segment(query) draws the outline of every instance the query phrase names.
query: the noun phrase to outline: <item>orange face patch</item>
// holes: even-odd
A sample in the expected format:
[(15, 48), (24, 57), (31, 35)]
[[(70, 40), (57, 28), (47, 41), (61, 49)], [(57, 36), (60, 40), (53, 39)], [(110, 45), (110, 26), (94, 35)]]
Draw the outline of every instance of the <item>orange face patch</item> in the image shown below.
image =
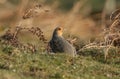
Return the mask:
[(58, 27), (56, 30), (58, 36), (62, 36), (63, 32), (63, 28), (62, 27)]

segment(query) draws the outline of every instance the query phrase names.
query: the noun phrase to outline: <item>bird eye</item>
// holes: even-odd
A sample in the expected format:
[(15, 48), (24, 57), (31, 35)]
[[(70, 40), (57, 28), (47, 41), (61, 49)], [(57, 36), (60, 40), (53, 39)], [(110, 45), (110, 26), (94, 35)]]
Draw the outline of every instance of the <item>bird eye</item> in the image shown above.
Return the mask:
[(61, 30), (61, 28), (58, 28), (58, 30)]

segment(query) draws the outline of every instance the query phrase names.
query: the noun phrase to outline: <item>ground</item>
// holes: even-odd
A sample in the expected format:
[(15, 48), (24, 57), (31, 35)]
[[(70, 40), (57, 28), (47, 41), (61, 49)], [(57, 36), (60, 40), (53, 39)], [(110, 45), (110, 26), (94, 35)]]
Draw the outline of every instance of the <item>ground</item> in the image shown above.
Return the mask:
[[(42, 53), (38, 52), (34, 53), (24, 52), (20, 52), (18, 51), (11, 54), (11, 53), (1, 51), (0, 54), (0, 79), (119, 79), (120, 77), (120, 64), (119, 57), (117, 58), (109, 59), (106, 61), (101, 57), (102, 58), (96, 57), (99, 59), (93, 58), (93, 57), (89, 55), (87, 56), (79, 55), (76, 57), (72, 58), (62, 53), (63, 54), (57, 53), (59, 54), (54, 54)], [(97, 60), (100, 59), (102, 60)], [(88, 52), (87, 50), (86, 52)]]

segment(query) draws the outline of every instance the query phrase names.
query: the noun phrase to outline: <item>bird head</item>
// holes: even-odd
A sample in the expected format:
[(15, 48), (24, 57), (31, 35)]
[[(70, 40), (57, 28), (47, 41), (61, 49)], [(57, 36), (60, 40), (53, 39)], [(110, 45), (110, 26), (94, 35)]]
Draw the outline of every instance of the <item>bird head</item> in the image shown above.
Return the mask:
[(54, 32), (54, 34), (56, 34), (58, 36), (62, 36), (63, 32), (63, 28), (61, 27), (57, 27)]

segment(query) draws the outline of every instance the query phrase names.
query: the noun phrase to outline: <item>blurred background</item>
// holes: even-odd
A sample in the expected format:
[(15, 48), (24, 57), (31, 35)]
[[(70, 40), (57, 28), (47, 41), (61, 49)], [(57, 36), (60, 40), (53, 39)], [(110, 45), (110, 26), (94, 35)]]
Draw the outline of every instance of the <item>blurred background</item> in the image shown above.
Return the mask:
[[(4, 33), (8, 28), (12, 28), (14, 30), (15, 27), (19, 25), (21, 27), (28, 27), (26, 28), (35, 27), (40, 27), (44, 33), (46, 38), (49, 39), (50, 39), (53, 31), (55, 27), (60, 26), (64, 27), (64, 35), (73, 35), (81, 38), (82, 39), (87, 39), (97, 37), (100, 35), (104, 28), (109, 28), (110, 23), (110, 19), (109, 18), (111, 14), (114, 10), (119, 9), (120, 5), (120, 0), (0, 0), (0, 35), (4, 34)], [(29, 16), (26, 18), (24, 18), (24, 16)], [(39, 5), (37, 8), (34, 6)], [(27, 34), (27, 32), (24, 33)]]

